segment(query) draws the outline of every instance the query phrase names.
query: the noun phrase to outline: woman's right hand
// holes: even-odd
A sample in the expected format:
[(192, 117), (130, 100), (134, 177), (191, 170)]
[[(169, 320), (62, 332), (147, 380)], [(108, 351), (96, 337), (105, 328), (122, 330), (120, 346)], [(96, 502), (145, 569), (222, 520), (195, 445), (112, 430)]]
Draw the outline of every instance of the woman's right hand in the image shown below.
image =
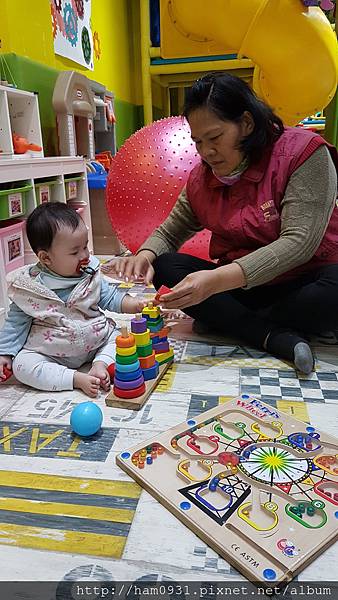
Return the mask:
[(114, 275), (126, 281), (133, 281), (139, 279), (143, 279), (146, 284), (151, 283), (154, 275), (154, 270), (151, 263), (155, 259), (155, 255), (151, 252), (144, 251), (135, 256), (131, 256), (116, 258), (101, 266), (101, 271), (107, 275)]
[(8, 374), (9, 371), (12, 371), (12, 360), (11, 356), (4, 355), (0, 355), (0, 381), (3, 381), (7, 379), (9, 375)]

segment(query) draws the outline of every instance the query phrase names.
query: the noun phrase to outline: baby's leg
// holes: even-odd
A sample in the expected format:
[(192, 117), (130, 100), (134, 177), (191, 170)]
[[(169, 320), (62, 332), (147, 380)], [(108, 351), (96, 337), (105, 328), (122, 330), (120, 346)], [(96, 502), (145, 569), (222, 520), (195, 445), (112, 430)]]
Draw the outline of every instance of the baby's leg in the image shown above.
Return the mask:
[(76, 371), (60, 364), (54, 359), (35, 352), (23, 349), (18, 353), (13, 362), (13, 372), (18, 381), (24, 384), (37, 389), (47, 391), (61, 391), (72, 390), (75, 388), (81, 389), (86, 394), (91, 397), (96, 397), (99, 387), (99, 380), (94, 376)]
[(88, 373), (99, 378), (101, 387), (106, 391), (109, 391), (110, 387), (110, 376), (107, 370), (107, 368), (111, 363), (115, 362), (116, 351), (116, 347), (115, 340), (119, 332), (116, 330), (114, 330), (106, 344), (100, 347), (94, 359), (93, 360), (92, 367)]

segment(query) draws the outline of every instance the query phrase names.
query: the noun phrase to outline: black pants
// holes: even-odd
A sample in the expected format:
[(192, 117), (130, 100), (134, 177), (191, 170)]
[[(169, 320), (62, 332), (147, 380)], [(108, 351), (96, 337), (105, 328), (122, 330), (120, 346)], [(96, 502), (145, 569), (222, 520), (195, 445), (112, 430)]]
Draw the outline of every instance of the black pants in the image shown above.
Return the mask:
[[(199, 304), (185, 309), (184, 312), (195, 319), (201, 321), (219, 333), (237, 337), (258, 348), (262, 348), (268, 333), (281, 327), (304, 333), (317, 333), (330, 330), (338, 326), (338, 264), (326, 266), (301, 276), (295, 280), (274, 285), (257, 286), (249, 290), (238, 289), (216, 294)], [(216, 268), (215, 264), (186, 254), (176, 253), (167, 253), (158, 257), (153, 264), (155, 271), (154, 283), (156, 290), (162, 285), (173, 287), (190, 273), (202, 270), (211, 270)]]

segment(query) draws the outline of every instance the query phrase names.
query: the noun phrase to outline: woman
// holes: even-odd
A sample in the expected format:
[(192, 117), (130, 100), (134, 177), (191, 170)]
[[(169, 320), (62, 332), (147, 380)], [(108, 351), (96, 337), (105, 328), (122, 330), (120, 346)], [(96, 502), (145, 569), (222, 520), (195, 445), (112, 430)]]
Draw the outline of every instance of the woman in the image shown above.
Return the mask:
[[(286, 128), (269, 107), (259, 100), (245, 82), (228, 74), (209, 74), (198, 80), (187, 93), (184, 110), (201, 162), (191, 172), (187, 183), (168, 217), (143, 244), (135, 257), (115, 259), (105, 269), (129, 280), (143, 276), (147, 283), (153, 280), (156, 289), (163, 284), (173, 289), (161, 298), (162, 307), (180, 309), (209, 328), (224, 334), (240, 337), (246, 343), (293, 362), (297, 370), (307, 374), (313, 370), (314, 362), (311, 350), (303, 336), (332, 329), (338, 322), (338, 263), (337, 152), (318, 135), (300, 128)], [(212, 232), (209, 253), (217, 264), (176, 252), (184, 242), (205, 227)]]

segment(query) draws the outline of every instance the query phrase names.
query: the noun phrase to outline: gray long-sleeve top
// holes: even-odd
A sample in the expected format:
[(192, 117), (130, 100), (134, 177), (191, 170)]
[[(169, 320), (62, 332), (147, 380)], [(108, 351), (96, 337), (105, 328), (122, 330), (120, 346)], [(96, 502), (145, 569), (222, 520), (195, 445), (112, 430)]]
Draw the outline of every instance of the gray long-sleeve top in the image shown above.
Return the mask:
[[(320, 146), (291, 176), (281, 203), (281, 228), (279, 238), (273, 242), (256, 250), (249, 254), (234, 261), (240, 265), (246, 278), (246, 289), (267, 283), (277, 277), (310, 260), (321, 243), (333, 210), (336, 206), (337, 188), (337, 176), (335, 167), (326, 146)], [(192, 209), (184, 187), (168, 218), (162, 223), (144, 243), (139, 250), (150, 250), (157, 256), (164, 253), (177, 251), (184, 242), (203, 229)]]

